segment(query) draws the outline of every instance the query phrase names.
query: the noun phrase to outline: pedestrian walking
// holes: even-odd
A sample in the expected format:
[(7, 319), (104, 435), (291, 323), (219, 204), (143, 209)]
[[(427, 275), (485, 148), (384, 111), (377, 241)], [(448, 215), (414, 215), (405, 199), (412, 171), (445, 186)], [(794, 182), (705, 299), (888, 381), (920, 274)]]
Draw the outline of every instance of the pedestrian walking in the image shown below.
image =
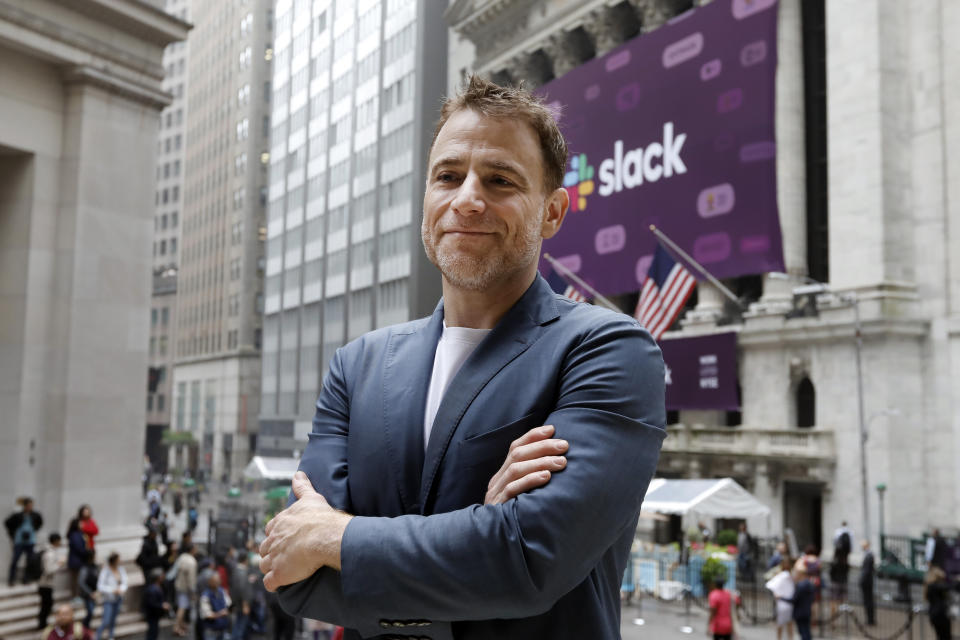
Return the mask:
[(206, 588), (200, 595), (200, 613), (204, 629), (203, 640), (230, 640), (230, 611), (231, 601), (230, 597), (222, 587), (219, 575), (215, 572), (210, 574)]
[(808, 576), (805, 568), (798, 563), (793, 570), (795, 586), (794, 596), (787, 598), (779, 599), (789, 603), (793, 606), (793, 619), (801, 640), (811, 640), (811, 622), (816, 592), (814, 584)]
[(13, 586), (16, 578), (17, 565), (22, 555), (29, 559), (33, 553), (37, 538), (37, 532), (43, 525), (43, 519), (40, 513), (34, 510), (34, 503), (31, 497), (24, 497), (19, 500), (21, 511), (14, 513), (7, 517), (4, 523), (13, 546), (13, 551), (8, 574), (8, 586)]
[(708, 599), (709, 613), (707, 634), (712, 634), (714, 640), (730, 640), (737, 637), (735, 624), (736, 614), (736, 601), (733, 594), (724, 588), (725, 582), (724, 577), (718, 577), (714, 583), (714, 587), (710, 592)]
[(821, 575), (822, 567), (819, 555), (819, 549), (815, 546), (811, 544), (805, 547), (803, 555), (798, 559), (795, 568), (799, 567), (803, 569), (803, 573), (810, 582), (814, 591), (814, 597), (811, 610), (811, 614), (815, 619), (819, 611), (819, 603), (821, 599), (821, 591), (822, 579)]
[(234, 605), (235, 617), (233, 629), (231, 636), (232, 640), (246, 640), (248, 634), (252, 600), (251, 577), (248, 564), (249, 557), (245, 550), (236, 555), (232, 568), (230, 578), (230, 594)]
[(791, 572), (792, 565), (789, 558), (785, 557), (781, 560), (779, 571), (765, 583), (765, 587), (771, 591), (776, 600), (775, 613), (775, 619), (777, 634), (777, 640), (782, 640), (782, 636), (786, 635), (787, 640), (793, 640), (793, 606), (791, 601), (794, 596), (796, 588)]
[(852, 549), (853, 539), (853, 533), (849, 528), (846, 521), (843, 521), (840, 527), (834, 532), (833, 541), (833, 557), (830, 568), (831, 620), (836, 618), (838, 606), (847, 600), (847, 586), (849, 574), (849, 555)]
[(745, 581), (754, 582), (754, 556), (756, 548), (756, 543), (754, 538), (749, 534), (746, 523), (742, 522), (739, 526), (737, 538), (737, 567), (740, 577)]
[(151, 570), (147, 577), (148, 584), (144, 591), (142, 599), (142, 607), (148, 627), (146, 640), (157, 640), (159, 633), (159, 623), (169, 610), (170, 606), (164, 597), (163, 587), (164, 573), (162, 569), (158, 567)]
[(162, 567), (163, 560), (160, 554), (157, 539), (157, 529), (152, 524), (148, 526), (147, 533), (143, 538), (140, 551), (135, 561), (142, 571), (145, 577), (149, 576), (153, 569)]
[(932, 566), (925, 575), (923, 593), (928, 605), (929, 618), (935, 632), (937, 640), (951, 640), (951, 624), (949, 614), (949, 596), (950, 586), (944, 570), (938, 566)]
[(80, 573), (92, 551), (88, 546), (84, 534), (81, 530), (79, 518), (73, 518), (68, 525), (66, 544), (68, 549), (67, 566), (70, 577), (70, 591), (71, 597), (77, 597), (83, 590), (79, 587)]
[(74, 611), (70, 604), (64, 604), (57, 607), (55, 614), (55, 620), (53, 624), (45, 628), (41, 634), (41, 640), (92, 640), (92, 635), (90, 631), (74, 620)]
[(874, 590), (875, 592), (875, 559), (868, 540), (863, 540), (861, 543), (863, 554), (859, 579), (859, 585), (861, 592), (866, 618), (866, 622), (868, 626), (872, 626), (876, 624), (875, 602)]
[(91, 629), (93, 614), (99, 595), (97, 589), (100, 569), (95, 562), (95, 550), (85, 551), (84, 563), (79, 570), (77, 584), (79, 594), (83, 601), (85, 608), (85, 616), (83, 620), (83, 627), (87, 629)]
[(91, 506), (84, 504), (78, 510), (78, 526), (85, 538), (87, 549), (91, 550), (95, 548), (95, 538), (99, 533), (99, 529), (96, 522), (93, 517)]
[(180, 637), (186, 636), (187, 631), (186, 618), (192, 607), (196, 586), (197, 574), (196, 547), (192, 544), (188, 547), (184, 547), (182, 552), (178, 557), (172, 570), (174, 574), (173, 582), (176, 593), (177, 616), (174, 626), (174, 634)]
[(49, 534), (48, 544), (41, 553), (41, 574), (37, 582), (40, 604), (37, 629), (42, 631), (47, 625), (47, 620), (53, 608), (53, 585), (56, 572), (64, 565), (64, 561), (58, 558), (57, 551), (61, 544), (61, 537), (59, 533), (54, 532)]
[(119, 553), (113, 552), (109, 555), (107, 563), (100, 572), (97, 587), (103, 606), (103, 611), (101, 624), (96, 633), (96, 640), (101, 640), (105, 630), (109, 640), (114, 640), (114, 636), (116, 621), (123, 599), (128, 587), (128, 581), (125, 569), (119, 564)]

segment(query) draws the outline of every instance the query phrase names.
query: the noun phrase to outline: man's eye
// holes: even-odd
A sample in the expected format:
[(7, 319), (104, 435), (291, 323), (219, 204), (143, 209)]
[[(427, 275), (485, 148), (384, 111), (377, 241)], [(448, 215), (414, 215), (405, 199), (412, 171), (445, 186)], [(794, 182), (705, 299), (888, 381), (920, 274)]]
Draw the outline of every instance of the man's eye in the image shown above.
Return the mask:
[(498, 185), (503, 186), (508, 186), (513, 185), (511, 181), (501, 176), (493, 177), (493, 182)]
[(455, 180), (455, 176), (450, 173), (442, 173), (437, 176), (437, 181), (442, 182), (450, 182)]

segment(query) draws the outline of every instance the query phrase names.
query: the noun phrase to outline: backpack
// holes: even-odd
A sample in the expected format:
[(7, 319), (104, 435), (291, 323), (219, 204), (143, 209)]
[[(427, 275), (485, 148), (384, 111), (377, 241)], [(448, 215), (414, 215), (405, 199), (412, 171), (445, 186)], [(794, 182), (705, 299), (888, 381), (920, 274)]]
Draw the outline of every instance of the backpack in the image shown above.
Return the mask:
[(87, 570), (85, 578), (85, 585), (92, 594), (97, 592), (99, 572), (96, 565), (86, 565)]
[(840, 534), (835, 545), (835, 555), (842, 556), (847, 556), (851, 552), (852, 546), (849, 533), (845, 531)]

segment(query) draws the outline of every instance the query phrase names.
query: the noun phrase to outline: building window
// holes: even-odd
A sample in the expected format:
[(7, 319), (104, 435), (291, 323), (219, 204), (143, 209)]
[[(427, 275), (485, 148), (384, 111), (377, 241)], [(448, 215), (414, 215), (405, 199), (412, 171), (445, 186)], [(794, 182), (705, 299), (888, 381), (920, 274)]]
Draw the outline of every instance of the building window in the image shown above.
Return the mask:
[(802, 428), (807, 428), (815, 426), (815, 390), (813, 385), (808, 377), (804, 377), (797, 386), (796, 393), (796, 409), (797, 427)]
[(151, 326), (157, 326), (158, 320), (158, 310), (156, 309), (151, 309)]
[(157, 411), (162, 413), (165, 409), (165, 396), (162, 394), (158, 394), (156, 403)]
[(152, 412), (153, 410), (153, 394), (148, 394), (147, 399), (147, 412)]

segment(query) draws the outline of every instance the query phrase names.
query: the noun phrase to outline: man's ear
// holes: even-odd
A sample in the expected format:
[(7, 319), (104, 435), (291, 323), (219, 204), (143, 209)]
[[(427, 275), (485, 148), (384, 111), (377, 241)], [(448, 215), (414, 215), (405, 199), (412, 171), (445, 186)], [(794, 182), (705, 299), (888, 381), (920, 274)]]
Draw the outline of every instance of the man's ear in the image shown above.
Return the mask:
[(565, 188), (559, 187), (547, 196), (545, 203), (545, 213), (543, 222), (541, 228), (541, 237), (547, 239), (552, 238), (559, 230), (565, 217), (569, 207), (569, 194)]

